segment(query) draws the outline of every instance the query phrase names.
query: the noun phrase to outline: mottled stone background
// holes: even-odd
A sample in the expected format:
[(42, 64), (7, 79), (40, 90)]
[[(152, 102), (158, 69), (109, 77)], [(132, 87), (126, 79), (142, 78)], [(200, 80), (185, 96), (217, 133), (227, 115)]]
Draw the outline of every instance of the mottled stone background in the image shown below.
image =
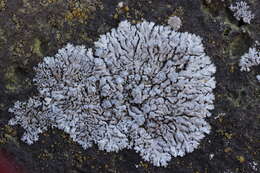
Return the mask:
[[(260, 173), (260, 84), (256, 82), (255, 75), (260, 73), (260, 68), (256, 67), (250, 73), (240, 72), (238, 65), (239, 59), (256, 40), (260, 41), (260, 0), (248, 0), (255, 17), (251, 24), (247, 25), (242, 22), (236, 21), (228, 7), (234, 0), (186, 0), (125, 0), (122, 8), (117, 7), (120, 0), (0, 0), (0, 151), (6, 153), (25, 169), (25, 173), (144, 173)], [(212, 132), (201, 143), (200, 148), (184, 157), (173, 158), (167, 168), (157, 168), (142, 160), (140, 156), (131, 150), (124, 150), (118, 153), (108, 153), (98, 150), (96, 146), (85, 151), (68, 137), (68, 135), (58, 130), (51, 130), (41, 135), (40, 140), (31, 146), (27, 145), (20, 140), (23, 129), (17, 126), (13, 127), (6, 125), (12, 115), (7, 111), (16, 100), (25, 100), (37, 93), (32, 82), (34, 74), (33, 67), (42, 60), (44, 56), (50, 56), (55, 54), (59, 48), (63, 47), (66, 43), (83, 44), (90, 47), (98, 39), (99, 35), (107, 32), (112, 28), (116, 27), (120, 21), (127, 19), (134, 24), (144, 19), (161, 24), (167, 24), (167, 19), (174, 15), (179, 16), (183, 22), (182, 31), (187, 31), (201, 36), (205, 45), (207, 54), (211, 57), (217, 67), (216, 78), (217, 82), (215, 108), (213, 115), (208, 120), (212, 126)]]

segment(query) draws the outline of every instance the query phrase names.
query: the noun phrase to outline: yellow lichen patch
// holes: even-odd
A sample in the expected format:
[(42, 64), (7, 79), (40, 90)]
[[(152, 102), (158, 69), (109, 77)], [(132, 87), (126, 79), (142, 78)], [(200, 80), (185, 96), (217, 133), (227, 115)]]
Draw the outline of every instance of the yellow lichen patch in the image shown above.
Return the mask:
[(82, 2), (74, 1), (69, 1), (68, 4), (68, 9), (69, 9), (65, 14), (65, 20), (70, 23), (70, 22), (75, 21), (77, 21), (81, 23), (85, 23), (88, 19), (92, 17), (92, 15), (91, 15), (96, 9), (100, 4), (99, 5), (99, 1), (89, 0), (87, 1)]
[(224, 135), (227, 139), (231, 139), (233, 135), (233, 134), (225, 132)]
[(72, 15), (80, 20), (86, 20), (88, 16), (87, 15), (87, 9), (76, 8), (72, 10)]
[(224, 149), (224, 152), (227, 153), (232, 152), (232, 148), (228, 147)]
[(229, 69), (229, 72), (233, 73), (235, 70), (235, 66), (233, 65), (231, 65)]
[(34, 42), (32, 48), (32, 52), (39, 56), (43, 56), (43, 55), (41, 51), (41, 41), (37, 38), (33, 40), (35, 41)]
[(6, 7), (6, 0), (0, 0), (0, 11), (3, 11)]
[(49, 160), (53, 159), (53, 155), (46, 150), (45, 150), (37, 156), (39, 157), (37, 158), (44, 160)]
[(149, 164), (148, 166), (148, 163), (145, 163), (141, 161), (139, 164), (139, 167), (148, 168)]
[(244, 163), (245, 162), (245, 158), (242, 156), (237, 156), (236, 158), (240, 163)]
[(129, 11), (129, 7), (127, 6), (126, 5), (123, 9), (123, 11), (128, 12)]
[(114, 19), (117, 20), (119, 16), (118, 13), (115, 13), (113, 16)]
[(73, 14), (71, 12), (67, 12), (65, 16), (65, 18), (67, 21), (71, 21), (73, 18)]
[(71, 21), (75, 19), (76, 20), (77, 20), (82, 23), (88, 19), (88, 10), (84, 8), (73, 8), (71, 11), (66, 13), (65, 18), (66, 20), (70, 22)]

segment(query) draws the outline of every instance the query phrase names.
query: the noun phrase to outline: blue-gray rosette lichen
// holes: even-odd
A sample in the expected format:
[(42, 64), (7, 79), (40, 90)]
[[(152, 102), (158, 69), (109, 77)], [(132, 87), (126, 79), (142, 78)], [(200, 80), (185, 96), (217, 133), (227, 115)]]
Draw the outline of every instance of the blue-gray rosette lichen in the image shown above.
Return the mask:
[(251, 22), (255, 17), (255, 16), (249, 8), (250, 8), (248, 4), (246, 3), (248, 2), (242, 1), (238, 1), (234, 4), (230, 5), (229, 9), (234, 13), (235, 14), (233, 14), (235, 18), (239, 21), (241, 20), (246, 23), (250, 24)]
[(35, 68), (36, 73), (34, 81), (39, 91), (38, 95), (24, 102), (17, 101), (14, 107), (9, 110), (16, 115), (10, 121), (11, 125), (20, 124), (26, 131), (22, 139), (29, 144), (38, 140), (38, 134), (50, 128), (59, 128), (69, 134), (73, 140), (77, 142), (85, 148), (89, 147), (94, 143), (98, 145), (99, 149), (107, 151), (118, 151), (125, 148), (132, 148), (139, 153), (146, 160), (157, 166), (166, 166), (173, 156), (183, 156), (197, 148), (201, 139), (210, 132), (210, 126), (204, 119), (210, 115), (213, 108), (215, 81), (214, 74), (216, 70), (210, 59), (205, 53), (201, 38), (193, 34), (176, 32), (167, 26), (158, 26), (151, 22), (143, 22), (133, 26), (128, 21), (122, 21), (117, 28), (101, 36), (95, 43), (93, 54), (91, 49), (86, 50), (84, 46), (74, 46), (69, 44), (63, 48), (53, 57), (45, 57), (43, 62)]
[[(243, 55), (240, 60), (240, 63), (239, 64), (241, 68), (240, 69), (241, 71), (245, 71), (249, 72), (253, 66), (257, 66), (260, 65), (260, 50), (255, 47), (250, 47), (248, 52)], [(260, 83), (260, 75), (255, 76)]]

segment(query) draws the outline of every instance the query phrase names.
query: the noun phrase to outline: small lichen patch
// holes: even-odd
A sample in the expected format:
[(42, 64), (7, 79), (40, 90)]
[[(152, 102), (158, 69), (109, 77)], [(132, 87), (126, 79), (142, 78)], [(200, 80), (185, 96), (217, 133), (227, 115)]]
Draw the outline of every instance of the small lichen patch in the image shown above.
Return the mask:
[(37, 38), (35, 38), (34, 41), (32, 48), (33, 53), (34, 53), (39, 56), (43, 56), (43, 55), (41, 51), (41, 41)]
[(67, 12), (66, 16), (65, 14), (65, 18), (67, 21), (71, 21), (75, 19), (82, 23), (86, 20), (88, 19), (88, 11), (86, 9), (78, 8), (74, 8), (69, 12)]
[(245, 158), (242, 156), (237, 156), (236, 158), (240, 163), (244, 163), (245, 162)]
[(232, 152), (232, 148), (228, 147), (224, 149), (224, 152), (227, 153)]
[(230, 140), (231, 138), (232, 140), (233, 135), (234, 134), (230, 133), (225, 132), (224, 135), (226, 138)]
[(77, 1), (68, 1), (67, 7), (68, 5), (68, 10), (65, 14), (65, 20), (70, 23), (74, 21), (77, 21), (81, 23), (86, 23), (88, 19), (92, 18), (93, 17), (93, 13), (95, 12), (97, 8), (101, 6), (101, 4), (99, 0), (96, 1), (92, 0), (89, 0), (81, 2)]
[(173, 16), (169, 17), (169, 18), (167, 22), (169, 26), (170, 25), (175, 31), (179, 30), (180, 26), (181, 28), (182, 23), (181, 19), (177, 16)]
[(0, 12), (4, 10), (5, 10), (6, 6), (6, 0), (0, 0)]

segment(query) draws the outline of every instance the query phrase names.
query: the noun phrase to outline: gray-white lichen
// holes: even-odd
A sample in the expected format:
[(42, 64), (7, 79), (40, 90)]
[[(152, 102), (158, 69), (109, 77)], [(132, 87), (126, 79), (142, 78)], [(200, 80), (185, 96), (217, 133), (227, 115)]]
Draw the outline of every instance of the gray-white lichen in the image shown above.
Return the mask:
[[(251, 67), (255, 66), (260, 65), (260, 50), (256, 50), (258, 49), (255, 47), (251, 47), (250, 49), (249, 47), (249, 52), (244, 54), (241, 58), (240, 60), (240, 64), (239, 64), (241, 68), (241, 71), (245, 71), (249, 72), (251, 69)], [(260, 75), (255, 76), (260, 83)]]
[(25, 131), (21, 139), (28, 144), (31, 144), (39, 139), (39, 134), (42, 133), (47, 130), (48, 126), (49, 126), (48, 117), (51, 112), (49, 112), (47, 107), (42, 100), (39, 99), (35, 97), (31, 98), (27, 101), (23, 102), (18, 101), (13, 105), (15, 106), (11, 108), (8, 110), (16, 115), (14, 118), (10, 119), (9, 123), (10, 125), (14, 125), (18, 124), (25, 129)]
[(173, 16), (169, 17), (169, 18), (167, 22), (167, 24), (173, 28), (173, 30), (177, 31), (178, 30), (179, 30), (182, 25), (182, 23), (181, 19), (177, 16)]
[[(111, 83), (122, 89), (119, 94), (123, 94), (122, 101), (126, 106), (126, 116), (133, 120), (127, 131), (131, 139), (131, 144), (136, 151), (140, 153), (143, 158), (157, 166), (166, 166), (172, 156), (183, 156), (186, 152), (191, 152), (198, 147), (199, 141), (203, 138), (205, 133), (209, 133), (210, 127), (204, 118), (211, 115), (209, 111), (214, 108), (213, 104), (214, 96), (212, 91), (215, 86), (215, 80), (212, 76), (215, 72), (215, 67), (211, 62), (208, 56), (205, 55), (203, 46), (201, 42), (201, 38), (192, 34), (175, 32), (168, 27), (161, 26), (157, 26), (153, 23), (145, 22), (138, 24), (134, 26), (127, 22), (122, 22), (119, 27), (104, 35), (95, 43), (96, 51), (96, 56), (102, 58), (110, 72)], [(111, 104), (114, 110), (116, 105)], [(119, 79), (120, 84), (115, 83)]]
[[(93, 57), (91, 48), (87, 51), (84, 46), (74, 46), (69, 43), (66, 47), (59, 50), (55, 57), (45, 57), (42, 63), (40, 63), (35, 69), (36, 73), (34, 81), (40, 94), (35, 98), (30, 98), (29, 101), (23, 102), (16, 102), (15, 106), (9, 110), (16, 115), (16, 116), (8, 122), (11, 124), (20, 124), (26, 131), (22, 139), (29, 144), (30, 144), (38, 140), (38, 134), (48, 129), (46, 127), (56, 127), (70, 134), (73, 140), (78, 142), (85, 148), (91, 146), (92, 142), (90, 132), (96, 126), (93, 124), (98, 116), (96, 115), (99, 110), (100, 112), (98, 92), (95, 87), (98, 74), (104, 69), (98, 65), (98, 60), (100, 60)], [(90, 131), (87, 133), (83, 131)]]
[(85, 148), (89, 147), (94, 143), (98, 145), (99, 149), (109, 151), (118, 151), (124, 148), (132, 148), (139, 153), (146, 160), (157, 166), (166, 166), (173, 156), (182, 156), (197, 148), (201, 139), (210, 132), (210, 126), (204, 119), (210, 115), (213, 108), (215, 81), (214, 75), (216, 68), (205, 53), (201, 38), (193, 34), (176, 32), (166, 26), (157, 26), (152, 22), (143, 22), (133, 26), (129, 22), (125, 21), (120, 23), (118, 28), (100, 37), (94, 47), (94, 56), (91, 49), (86, 50), (84, 46), (74, 46), (69, 44), (63, 48), (53, 57), (47, 57), (35, 68), (36, 74), (34, 80), (40, 94), (24, 102), (16, 102), (14, 107), (10, 109), (16, 116), (9, 121), (11, 125), (20, 124), (25, 130), (23, 140), (29, 144), (39, 139), (38, 135), (49, 128), (59, 128), (69, 134), (73, 140), (77, 142)]
[(235, 5), (232, 4), (229, 8), (230, 8), (230, 9), (234, 14), (234, 16), (238, 21), (242, 19), (243, 21), (244, 22), (250, 24), (251, 20), (254, 19), (255, 15), (251, 12), (252, 11), (248, 9), (250, 8), (249, 5), (244, 1), (239, 1), (238, 3), (237, 1)]
[(256, 77), (259, 82), (260, 82), (260, 75), (257, 75)]

